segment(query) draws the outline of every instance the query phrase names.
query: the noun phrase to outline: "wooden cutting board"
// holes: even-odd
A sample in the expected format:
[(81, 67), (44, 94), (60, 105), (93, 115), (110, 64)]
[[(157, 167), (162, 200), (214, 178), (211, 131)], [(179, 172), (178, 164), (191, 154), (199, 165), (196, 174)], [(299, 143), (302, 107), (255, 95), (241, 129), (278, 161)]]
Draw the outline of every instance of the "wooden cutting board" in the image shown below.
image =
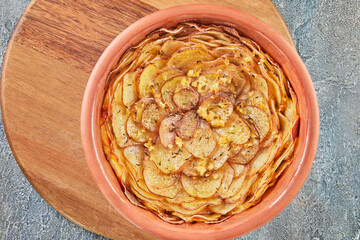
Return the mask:
[(1, 86), (1, 106), (6, 133), (16, 160), (27, 178), (40, 195), (54, 208), (71, 221), (95, 233), (114, 239), (155, 239), (151, 235), (142, 231), (130, 223), (114, 210), (104, 198), (93, 180), (85, 161), (80, 136), (80, 112), (83, 93), (90, 73), (97, 60), (108, 44), (125, 28), (140, 18), (159, 9), (186, 3), (214, 3), (236, 8), (256, 16), (274, 27), (293, 45), (293, 41), (284, 21), (270, 0), (176, 0), (170, 1), (164, 0), (33, 0), (23, 14), (11, 38), (4, 61)]

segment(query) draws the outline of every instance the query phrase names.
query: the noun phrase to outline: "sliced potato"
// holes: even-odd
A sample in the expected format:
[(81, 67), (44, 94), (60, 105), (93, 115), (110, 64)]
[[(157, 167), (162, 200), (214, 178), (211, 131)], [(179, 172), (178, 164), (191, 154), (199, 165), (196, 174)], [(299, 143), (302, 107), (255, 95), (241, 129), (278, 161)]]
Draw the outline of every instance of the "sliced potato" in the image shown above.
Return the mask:
[(207, 206), (217, 205), (221, 204), (222, 200), (222, 199), (214, 197), (213, 198), (203, 199), (197, 199), (191, 202), (183, 203), (181, 203), (181, 206), (187, 210), (195, 210), (206, 205)]
[(252, 90), (256, 90), (255, 89), (259, 91), (263, 94), (266, 99), (269, 99), (269, 89), (267, 81), (260, 75), (256, 75), (253, 77), (249, 79), (251, 79), (250, 81)]
[(122, 106), (122, 107), (119, 108), (117, 113), (116, 114), (112, 116), (112, 128), (115, 136), (116, 142), (117, 143), (119, 147), (125, 147), (131, 145), (133, 145), (134, 142), (128, 137), (126, 129), (127, 119), (129, 118), (129, 114), (126, 109), (126, 108)]
[(177, 212), (172, 213), (187, 222), (197, 222), (214, 223), (218, 223), (226, 220), (229, 217), (220, 218), (223, 217), (219, 214), (214, 213), (212, 214), (191, 214), (193, 215), (189, 214), (188, 215), (179, 213)]
[(167, 199), (167, 201), (174, 204), (178, 204), (192, 202), (196, 200), (197, 199), (191, 196), (187, 193), (186, 192), (186, 191), (182, 189), (176, 196), (175, 198), (171, 199)]
[(181, 206), (181, 205), (171, 203), (167, 201), (163, 201), (163, 204), (166, 210), (169, 211), (173, 211), (173, 214), (176, 215), (179, 213), (182, 214), (187, 215), (191, 215), (193, 216), (199, 213), (206, 207), (205, 205), (197, 209), (193, 210), (188, 210), (182, 207)]
[(181, 189), (181, 184), (179, 180), (179, 174), (165, 174), (159, 170), (153, 162), (147, 158), (144, 158), (143, 165), (144, 170), (143, 171), (144, 180), (149, 190), (153, 193), (162, 196), (170, 198), (174, 198), (178, 194)]
[(142, 173), (143, 170), (142, 165), (142, 161), (144, 154), (144, 147), (140, 145), (136, 145), (138, 146), (130, 146), (126, 148), (123, 150), (123, 154), (126, 159), (128, 163), (130, 163), (133, 168), (135, 171), (135, 175), (136, 179), (141, 179), (143, 178)]
[(222, 95), (217, 94), (207, 98), (200, 105), (197, 111), (198, 114), (208, 122), (211, 126), (216, 127), (223, 127), (227, 121), (230, 117), (233, 111), (233, 106), (230, 100)]
[(231, 161), (231, 162), (241, 164), (246, 164), (250, 162), (255, 156), (256, 154), (259, 150), (259, 140), (255, 138), (253, 138), (247, 143), (245, 143), (242, 149), (236, 156), (228, 160)]
[(249, 165), (250, 167), (249, 175), (251, 176), (255, 174), (264, 166), (272, 160), (272, 152), (274, 151), (274, 147), (269, 147), (258, 152), (254, 158)]
[(190, 87), (186, 87), (181, 89), (180, 90), (175, 92), (173, 96), (173, 102), (182, 110), (190, 110), (197, 106), (197, 105), (199, 101), (199, 94)]
[(232, 79), (232, 83), (234, 84), (236, 90), (236, 94), (239, 94), (242, 90), (248, 80), (247, 76), (240, 68), (233, 64), (228, 64), (225, 70), (225, 73), (229, 75)]
[(212, 211), (219, 214), (224, 215), (228, 214), (230, 212), (238, 206), (238, 203), (234, 203), (230, 204), (230, 203), (223, 202), (219, 205), (216, 205), (208, 207), (212, 210)]
[(241, 190), (242, 188), (243, 183), (246, 178), (246, 174), (242, 174), (238, 177), (234, 177), (231, 184), (227, 189), (227, 191), (222, 191), (221, 195), (219, 196), (224, 199), (225, 199), (229, 198), (233, 196)]
[(125, 74), (123, 78), (123, 92), (122, 96), (124, 105), (128, 107), (134, 103), (138, 98), (138, 93), (136, 83), (136, 81), (138, 74), (137, 72), (129, 72)]
[(173, 101), (173, 96), (175, 92), (176, 89), (180, 86), (181, 86), (181, 82), (185, 82), (190, 81), (187, 79), (189, 78), (184, 76), (180, 76), (178, 77), (174, 77), (174, 78), (169, 80), (165, 83), (164, 84), (161, 89), (161, 93), (162, 99), (165, 103), (171, 112), (173, 112), (177, 111), (177, 107)]
[(225, 163), (224, 166), (224, 175), (222, 181), (222, 182), (216, 195), (221, 197), (225, 195), (229, 189), (233, 181), (235, 175), (234, 175), (235, 173), (232, 167), (227, 163)]
[(205, 158), (211, 154), (214, 149), (216, 145), (216, 141), (214, 137), (213, 133), (206, 121), (202, 120), (199, 122), (199, 126), (194, 135), (194, 137), (189, 140), (183, 142), (184, 145), (187, 150), (194, 156), (198, 158)]
[(218, 73), (214, 73), (201, 75), (194, 81), (190, 85), (195, 88), (200, 94), (205, 95), (211, 93), (216, 93), (220, 91), (235, 93), (235, 89), (234, 85), (230, 84), (228, 84), (232, 82), (231, 78), (227, 75), (223, 73), (219, 72)]
[(246, 122), (246, 121), (239, 117), (237, 113), (233, 112), (230, 117), (229, 119), (224, 126), (224, 127), (214, 129), (215, 132), (221, 136), (226, 138), (232, 143), (236, 145), (241, 145), (245, 143), (249, 140), (251, 135), (250, 128)]
[(158, 73), (158, 74), (154, 80), (153, 79), (152, 88), (152, 92), (155, 98), (157, 99), (161, 99), (161, 94), (159, 94), (164, 83), (168, 81), (168, 80), (180, 75), (183, 75), (182, 71), (181, 71), (177, 69), (165, 69)]
[(199, 120), (199, 115), (195, 112), (197, 111), (189, 111), (185, 113), (181, 120), (176, 123), (176, 128), (175, 130), (177, 135), (184, 140), (187, 140), (193, 137), (196, 130), (198, 126)]
[(194, 48), (195, 49), (191, 49), (182, 51), (181, 50), (173, 54), (169, 60), (167, 65), (174, 68), (181, 69), (191, 63), (194, 63), (198, 61), (207, 61), (212, 60), (210, 55), (208, 54), (203, 50)]
[(111, 166), (115, 173), (115, 174), (119, 180), (120, 180), (122, 184), (127, 184), (128, 174), (124, 165), (119, 161), (118, 160), (114, 155), (111, 155), (110, 159), (109, 157), (108, 159)]
[(245, 106), (246, 105), (254, 106), (259, 108), (263, 110), (268, 113), (270, 113), (269, 107), (267, 99), (265, 99), (264, 95), (258, 90), (253, 90), (249, 92), (238, 97), (236, 105), (239, 110)]
[(154, 146), (154, 148), (150, 153), (150, 158), (156, 165), (159, 170), (164, 173), (168, 174), (173, 173), (179, 170), (186, 162), (186, 161), (190, 159), (191, 155), (186, 149), (175, 146), (169, 149), (167, 149), (163, 146), (159, 140), (158, 140)]
[(182, 169), (182, 173), (186, 175), (187, 176), (192, 177), (205, 176), (205, 174), (209, 175), (208, 172), (209, 172), (208, 167), (208, 159), (201, 159), (193, 157), (191, 157)]
[(163, 56), (170, 57), (170, 56), (181, 48), (186, 46), (187, 45), (183, 42), (174, 40), (169, 40), (165, 42), (161, 48), (160, 52), (160, 56)]
[(148, 98), (146, 97), (141, 99), (135, 103), (134, 104), (131, 109), (131, 115), (133, 116), (133, 120), (134, 120), (136, 124), (141, 124), (142, 119), (142, 115), (144, 111), (149, 104), (154, 102), (154, 99), (152, 98)]
[(224, 173), (224, 171), (222, 168), (209, 175), (211, 176), (205, 177), (189, 177), (185, 175), (181, 175), (181, 182), (184, 189), (188, 194), (194, 197), (201, 198), (207, 198), (211, 197), (216, 194), (221, 184)]
[(150, 141), (148, 140), (154, 136), (154, 134), (153, 133), (147, 130), (140, 125), (136, 124), (132, 116), (130, 115), (128, 118), (126, 125), (126, 131), (129, 137), (133, 140), (140, 143), (144, 143), (148, 141)]
[(229, 204), (238, 203), (238, 204), (243, 202), (245, 199), (251, 187), (254, 182), (258, 177), (257, 175), (252, 175), (254, 176), (246, 177), (242, 183), (240, 191), (237, 191), (237, 193), (230, 197), (225, 200), (225, 202)]
[[(130, 187), (131, 189), (137, 197), (146, 201), (162, 200), (164, 197), (151, 193), (146, 186), (144, 180), (134, 180), (131, 176), (130, 181)], [(145, 185), (146, 189), (146, 190), (139, 186), (139, 182), (141, 185)]]
[(209, 171), (214, 170), (216, 170), (222, 167), (227, 160), (230, 154), (230, 148), (226, 146), (222, 146), (218, 144), (217, 144), (210, 156), (208, 158), (208, 164), (207, 168)]
[(159, 134), (162, 145), (166, 148), (171, 149), (174, 145), (175, 147), (175, 141), (176, 135), (175, 128), (177, 124), (177, 122), (181, 119), (181, 115), (177, 114), (173, 114), (162, 120), (159, 129)]
[(239, 111), (240, 113), (245, 119), (254, 124), (259, 134), (260, 139), (260, 143), (267, 135), (271, 127), (271, 120), (269, 115), (265, 112), (259, 108), (252, 106), (246, 106), (240, 110)]
[[(110, 109), (109, 113), (112, 117), (118, 113), (121, 108), (122, 110), (123, 104), (124, 106), (123, 101), (123, 82), (121, 81), (116, 87), (113, 93), (113, 95), (112, 99), (110, 103), (109, 109)], [(108, 93), (106, 96), (107, 98), (111, 98)]]
[(234, 163), (232, 163), (234, 162), (230, 163), (230, 165), (233, 169), (234, 171), (234, 175), (235, 177), (239, 177), (241, 173), (242, 174), (245, 170), (246, 172), (246, 166), (242, 164)]
[(143, 112), (141, 122), (142, 126), (143, 126), (148, 130), (153, 132), (158, 130), (161, 122), (164, 117), (166, 116), (166, 112), (163, 108), (159, 107), (156, 103), (152, 103), (148, 105)]
[(141, 98), (144, 97), (149, 94), (151, 90), (151, 86), (159, 71), (157, 67), (153, 64), (150, 64), (145, 67), (140, 76), (138, 86), (139, 95)]
[(208, 69), (210, 69), (216, 67), (216, 66), (225, 64), (225, 59), (223, 58), (217, 58), (217, 59), (210, 61), (199, 61), (193, 64), (188, 65), (188, 66), (183, 69), (184, 72), (187, 72), (188, 76), (197, 77), (198, 77), (200, 73), (202, 73)]
[(159, 170), (156, 165), (151, 159), (152, 158), (144, 158), (143, 161), (143, 174), (145, 182), (147, 186), (147, 187), (152, 186), (156, 186), (159, 188), (165, 188), (174, 185), (178, 180), (180, 176), (179, 174), (166, 174)]

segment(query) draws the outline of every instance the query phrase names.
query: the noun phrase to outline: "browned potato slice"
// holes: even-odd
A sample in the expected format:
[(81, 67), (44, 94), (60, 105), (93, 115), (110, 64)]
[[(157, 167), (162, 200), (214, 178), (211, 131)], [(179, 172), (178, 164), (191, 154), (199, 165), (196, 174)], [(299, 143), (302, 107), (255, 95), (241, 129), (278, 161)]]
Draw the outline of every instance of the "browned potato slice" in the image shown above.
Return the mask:
[(118, 161), (114, 155), (110, 155), (112, 156), (108, 159), (111, 166), (115, 173), (115, 174), (120, 181), (124, 184), (126, 184), (128, 178), (127, 177), (128, 174), (127, 173), (125, 166), (119, 161)]
[(270, 91), (272, 95), (275, 99), (279, 106), (282, 105), (282, 98), (283, 100), (282, 94), (280, 90), (280, 88), (278, 84), (272, 79), (271, 78), (267, 78), (268, 85), (269, 91)]
[(157, 67), (153, 64), (150, 64), (146, 66), (142, 72), (139, 79), (138, 88), (139, 94), (141, 98), (149, 94), (151, 90), (151, 86), (159, 71)]
[(133, 141), (128, 138), (126, 127), (128, 117), (129, 119), (129, 114), (126, 109), (126, 108), (122, 106), (122, 107), (119, 108), (117, 113), (116, 114), (112, 116), (112, 126), (116, 141), (119, 147), (125, 147), (131, 145), (133, 145)]
[(188, 76), (197, 77), (198, 77), (200, 73), (202, 73), (208, 69), (214, 68), (219, 65), (223, 65), (225, 63), (225, 59), (221, 58), (216, 59), (211, 61), (201, 61), (189, 65), (182, 70), (185, 72), (187, 72)]
[(197, 111), (198, 114), (208, 122), (211, 126), (216, 127), (223, 127), (227, 121), (230, 117), (233, 111), (233, 106), (230, 100), (227, 98), (219, 94), (206, 98), (200, 105)]
[(189, 140), (183, 142), (184, 145), (187, 150), (194, 156), (198, 158), (205, 158), (211, 154), (214, 149), (216, 145), (216, 141), (215, 139), (212, 131), (208, 124), (203, 120), (199, 121), (199, 126), (194, 135), (194, 137)]
[(159, 107), (156, 103), (151, 103), (153, 104), (149, 104), (145, 109), (142, 115), (142, 119), (141, 124), (148, 130), (153, 132), (158, 130), (161, 122), (164, 117), (166, 116), (166, 112), (163, 108)]
[(280, 123), (280, 131), (282, 132), (282, 136), (285, 138), (289, 135), (291, 134), (291, 127), (290, 122), (283, 114), (279, 112), (278, 115)]
[[(149, 201), (160, 200), (164, 199), (164, 197), (159, 196), (150, 192), (149, 191), (145, 184), (146, 183), (142, 180), (135, 180), (131, 177), (129, 181), (131, 182), (130, 186), (135, 195), (141, 198), (141, 199)], [(141, 183), (141, 185), (145, 185), (146, 190), (139, 186), (139, 183)]]
[(199, 94), (190, 87), (186, 87), (181, 89), (180, 90), (175, 92), (173, 98), (173, 102), (182, 110), (190, 110), (195, 107), (196, 107), (199, 101)]
[(243, 73), (242, 69), (235, 65), (225, 60), (223, 64), (220, 64), (210, 68), (204, 70), (204, 74), (219, 74), (218, 79), (220, 83), (225, 84), (231, 83), (232, 84), (234, 88), (229, 88), (231, 87), (227, 86), (228, 91), (232, 92), (234, 94), (239, 94), (247, 81), (247, 77), (246, 77), (245, 73)]
[(159, 170), (153, 162), (147, 158), (144, 158), (143, 165), (144, 170), (143, 171), (144, 180), (149, 190), (153, 193), (162, 196), (170, 198), (174, 198), (178, 193), (181, 189), (181, 185), (179, 179), (179, 174), (165, 174)]
[(151, 132), (142, 127), (142, 126), (135, 123), (133, 117), (131, 116), (129, 116), (126, 125), (126, 131), (129, 137), (133, 140), (140, 143), (144, 143), (148, 141), (149, 139), (153, 137), (154, 134)]
[(176, 89), (181, 86), (181, 83), (189, 81), (188, 78), (189, 77), (180, 76), (182, 77), (174, 77), (174, 78), (169, 80), (165, 83), (164, 84), (161, 89), (161, 95), (163, 100), (171, 112), (175, 112), (177, 109), (177, 107), (173, 101), (173, 96)]
[(186, 149), (175, 146), (169, 149), (167, 149), (163, 146), (159, 140), (158, 140), (154, 146), (154, 148), (150, 153), (150, 158), (156, 165), (158, 169), (162, 172), (167, 174), (176, 172), (177, 171), (186, 163), (186, 161), (190, 159), (191, 155)]
[(176, 196), (176, 197), (172, 199), (167, 199), (167, 201), (171, 202), (169, 203), (178, 204), (192, 202), (196, 200), (197, 199), (191, 196), (182, 189)]
[(254, 175), (250, 177), (246, 177), (242, 183), (240, 191), (237, 192), (237, 193), (230, 197), (225, 200), (226, 203), (229, 204), (238, 203), (236, 204), (242, 203), (245, 199), (252, 185), (257, 178), (258, 176), (256, 175)]
[(128, 107), (134, 103), (138, 98), (137, 86), (136, 85), (137, 72), (129, 72), (125, 74), (123, 80), (123, 101), (124, 105)]
[(224, 126), (225, 127), (213, 129), (216, 133), (223, 137), (227, 138), (227, 140), (236, 145), (241, 145), (247, 142), (250, 138), (251, 134), (250, 129), (248, 125), (245, 120), (244, 120), (240, 117), (234, 112), (233, 112), (229, 119)]
[(141, 206), (141, 205), (138, 200), (134, 195), (134, 193), (130, 191), (126, 188), (124, 188), (124, 193), (126, 197), (127, 197), (130, 202), (136, 206)]
[(178, 114), (173, 114), (168, 117), (163, 119), (161, 122), (159, 129), (159, 134), (162, 145), (166, 148), (171, 149), (175, 144), (175, 140), (176, 136), (175, 129), (177, 123), (181, 118), (182, 117)]
[(205, 214), (200, 215), (194, 214), (196, 215), (189, 215), (183, 214), (176, 212), (172, 213), (187, 222), (197, 221), (195, 222), (213, 223), (218, 223), (226, 220), (227, 218), (228, 217), (223, 218), (222, 219), (220, 214), (212, 213), (214, 214), (209, 214), (203, 215)]
[(197, 209), (193, 210), (187, 210), (180, 205), (171, 203), (167, 201), (164, 201), (162, 202), (164, 206), (167, 211), (173, 211), (173, 214), (176, 215), (179, 213), (182, 214), (187, 215), (191, 215), (193, 216), (201, 212), (206, 207), (205, 205)]
[(241, 173), (242, 174), (245, 170), (246, 172), (246, 166), (242, 164), (234, 163), (232, 163), (234, 162), (230, 163), (230, 165), (233, 169), (234, 171), (234, 175), (235, 177), (239, 177)]
[(216, 170), (222, 167), (228, 158), (230, 154), (230, 148), (227, 146), (220, 146), (218, 143), (215, 148), (209, 157), (208, 156), (209, 162), (207, 169), (210, 171), (213, 170)]
[(246, 76), (240, 68), (233, 64), (228, 64), (225, 69), (224, 72), (226, 74), (232, 79), (232, 84), (234, 84), (235, 89), (235, 93), (238, 94), (240, 93), (244, 86), (247, 81), (247, 77)]
[(247, 105), (254, 106), (259, 108), (263, 110), (268, 113), (270, 113), (268, 102), (265, 98), (263, 94), (259, 91), (258, 90), (255, 90), (251, 91), (246, 94), (241, 95), (237, 100), (236, 106), (239, 110)]
[(164, 56), (169, 57), (174, 53), (180, 49), (181, 47), (185, 47), (187, 45), (183, 42), (182, 42), (174, 40), (167, 40), (163, 45), (159, 53), (160, 53), (161, 56)]
[(194, 176), (192, 177), (199, 176), (204, 176), (208, 171), (208, 159), (200, 159), (193, 157), (192, 156), (184, 166), (181, 172), (187, 176)]
[(234, 85), (230, 84), (228, 84), (232, 82), (231, 78), (223, 73), (219, 72), (221, 73), (215, 73), (200, 75), (196, 80), (191, 83), (191, 86), (195, 88), (200, 94), (205, 95), (211, 93), (216, 93), (220, 91), (235, 93), (235, 89)]
[(122, 109), (123, 105), (123, 94), (122, 96), (123, 90), (123, 82), (120, 82), (117, 87), (114, 91), (113, 95), (109, 108), (110, 108), (110, 112), (109, 112), (112, 117), (117, 114), (120, 109)]
[(167, 65), (171, 67), (177, 68), (180, 69), (192, 63), (199, 61), (207, 61), (211, 60), (211, 56), (207, 54), (204, 50), (194, 48), (196, 49), (192, 49), (181, 51), (181, 50), (173, 54), (169, 60)]
[(258, 152), (254, 158), (250, 163), (249, 166), (250, 166), (249, 175), (251, 176), (257, 173), (261, 169), (264, 167), (268, 166), (268, 165), (273, 159), (275, 150), (275, 146), (271, 146), (273, 147), (266, 148)]
[(180, 70), (174, 69), (166, 69), (166, 70), (159, 72), (159, 73), (155, 79), (153, 80), (152, 89), (153, 94), (157, 100), (161, 98), (161, 94), (159, 94), (164, 83), (168, 81), (170, 79), (183, 74)]
[(166, 174), (159, 170), (156, 166), (154, 162), (149, 158), (145, 157), (143, 160), (143, 174), (145, 182), (147, 187), (151, 186), (155, 186), (159, 188), (165, 188), (174, 185), (179, 179), (180, 174)]
[(176, 124), (176, 132), (179, 137), (185, 140), (187, 140), (193, 137), (196, 130), (198, 126), (199, 119), (199, 115), (195, 112), (197, 111), (187, 111), (189, 112), (185, 113), (181, 120)]
[(238, 177), (234, 177), (231, 184), (228, 188), (227, 191), (222, 191), (221, 195), (219, 196), (224, 199), (225, 199), (229, 198), (233, 196), (241, 190), (242, 188), (243, 183), (246, 178), (246, 173), (245, 173), (243, 174), (242, 174)]
[(182, 203), (181, 206), (187, 210), (194, 210), (198, 209), (203, 206), (205, 205), (208, 206), (217, 205), (221, 204), (222, 200), (219, 198), (211, 198), (207, 199), (197, 199), (191, 202), (186, 203)]
[(250, 81), (252, 90), (256, 90), (255, 89), (259, 91), (263, 94), (266, 99), (269, 99), (269, 89), (267, 81), (261, 76), (260, 75), (256, 75), (253, 77), (249, 79), (251, 79)]
[(184, 189), (188, 194), (194, 197), (203, 198), (208, 198), (213, 196), (218, 190), (221, 184), (224, 173), (224, 172), (223, 168), (220, 168), (220, 169), (211, 174), (209, 177), (189, 177), (185, 175), (181, 175), (181, 182)]
[(239, 46), (240, 45), (234, 45), (230, 47), (226, 46), (222, 47), (219, 47), (213, 50), (213, 54), (218, 57), (222, 56), (223, 55), (233, 55), (242, 58), (247, 57), (251, 58), (251, 52), (248, 50)]
[(246, 164), (250, 162), (254, 157), (259, 150), (259, 145), (260, 143), (258, 133), (254, 126), (250, 124), (249, 126), (251, 130), (251, 136), (249, 141), (243, 145), (242, 149), (240, 150), (238, 154), (230, 159), (228, 160), (231, 162), (242, 164)]
[(221, 197), (222, 196), (226, 194), (226, 193), (229, 189), (233, 181), (234, 177), (234, 173), (235, 173), (232, 167), (227, 163), (225, 163), (224, 166), (224, 176), (222, 180), (222, 182), (216, 195)]
[(143, 178), (142, 173), (143, 170), (142, 165), (142, 161), (144, 154), (144, 147), (140, 145), (136, 145), (138, 146), (130, 146), (126, 148), (123, 150), (123, 154), (127, 161), (128, 164), (129, 162), (135, 171), (135, 176), (137, 179), (141, 179)]
[(229, 198), (233, 196), (240, 191), (246, 178), (247, 174), (249, 168), (247, 166), (242, 173), (239, 176), (235, 177), (235, 170), (234, 173), (233, 178), (231, 183), (230, 186), (227, 187), (226, 191), (222, 191), (220, 195), (219, 196), (224, 199), (227, 198)]
[(269, 115), (265, 112), (259, 108), (252, 106), (246, 106), (240, 110), (239, 111), (240, 113), (245, 119), (254, 124), (259, 134), (260, 140), (260, 142), (266, 137), (269, 132), (271, 125), (271, 120)]
[(222, 215), (228, 214), (231, 211), (237, 207), (238, 203), (233, 203), (231, 204), (223, 202), (219, 205), (216, 205), (208, 207), (214, 212)]
[(142, 98), (132, 106), (131, 113), (136, 124), (141, 124), (142, 119), (142, 115), (144, 111), (149, 104), (154, 102), (154, 99), (150, 98)]

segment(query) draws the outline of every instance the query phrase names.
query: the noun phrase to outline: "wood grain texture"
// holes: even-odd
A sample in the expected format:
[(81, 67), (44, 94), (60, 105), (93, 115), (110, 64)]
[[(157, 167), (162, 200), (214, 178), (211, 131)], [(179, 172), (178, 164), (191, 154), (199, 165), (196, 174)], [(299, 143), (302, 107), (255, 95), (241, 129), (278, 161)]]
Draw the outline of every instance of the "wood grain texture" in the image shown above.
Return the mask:
[(293, 45), (292, 39), (283, 20), (272, 3), (268, 0), (208, 1), (180, 0), (171, 1), (135, 0), (122, 1), (116, 0), (99, 1), (95, 0), (38, 0), (32, 2), (24, 13), (15, 30), (8, 47), (3, 66), (1, 89), (1, 106), (6, 133), (17, 162), (28, 179), (41, 196), (53, 207), (70, 220), (91, 231), (113, 239), (154, 239), (154, 237), (142, 231), (123, 218), (108, 204), (95, 184), (85, 162), (80, 136), (80, 114), (82, 97), (89, 75), (98, 58), (109, 43), (124, 29), (138, 19), (156, 10), (184, 3), (215, 3), (240, 9), (258, 17), (274, 27)]

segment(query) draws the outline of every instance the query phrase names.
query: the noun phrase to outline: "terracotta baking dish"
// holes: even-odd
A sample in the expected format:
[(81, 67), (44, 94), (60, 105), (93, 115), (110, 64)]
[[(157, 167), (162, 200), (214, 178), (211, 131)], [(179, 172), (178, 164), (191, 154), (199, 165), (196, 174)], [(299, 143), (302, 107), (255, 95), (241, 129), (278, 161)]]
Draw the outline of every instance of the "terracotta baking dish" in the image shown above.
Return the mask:
[[(158, 11), (139, 20), (130, 26), (114, 39), (104, 52), (98, 61), (89, 79), (83, 100), (81, 119), (81, 127), (82, 141), (87, 163), (95, 180), (106, 199), (122, 216), (140, 228), (151, 233), (166, 239), (228, 239), (237, 237), (253, 231), (266, 223), (276, 216), (286, 207), (299, 191), (309, 173), (315, 156), (319, 134), (319, 113), (316, 95), (310, 76), (304, 64), (293, 47), (275, 30), (257, 18), (237, 10), (221, 6), (211, 5), (184, 5)], [(108, 73), (126, 49), (144, 38), (147, 33), (159, 27), (170, 27), (187, 20), (194, 20), (204, 23), (224, 24), (235, 27), (239, 32), (255, 41), (282, 66), (292, 85), (298, 98), (298, 108), (300, 119), (299, 137), (295, 149), (293, 162), (282, 175), (275, 185), (266, 192), (261, 202), (254, 207), (223, 222), (215, 224), (206, 224), (202, 223), (173, 225), (165, 222), (150, 212), (135, 206), (130, 203), (123, 193), (110, 165), (105, 158), (102, 148), (99, 123), (100, 111), (105, 90), (105, 81)]]

